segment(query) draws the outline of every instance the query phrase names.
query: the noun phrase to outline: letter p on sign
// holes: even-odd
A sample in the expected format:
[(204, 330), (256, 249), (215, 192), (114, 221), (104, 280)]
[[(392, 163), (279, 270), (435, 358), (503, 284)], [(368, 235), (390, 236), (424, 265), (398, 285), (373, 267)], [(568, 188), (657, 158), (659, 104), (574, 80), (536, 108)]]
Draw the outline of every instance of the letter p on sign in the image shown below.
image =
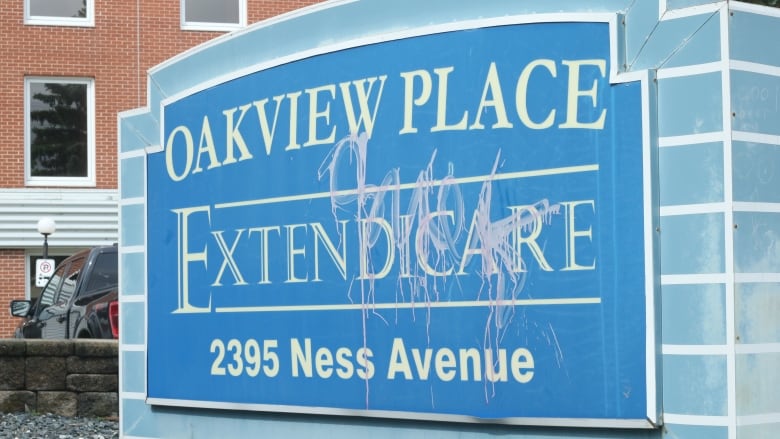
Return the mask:
[(44, 287), (53, 273), (55, 264), (55, 259), (37, 259), (36, 262), (36, 274), (35, 278), (37, 287)]

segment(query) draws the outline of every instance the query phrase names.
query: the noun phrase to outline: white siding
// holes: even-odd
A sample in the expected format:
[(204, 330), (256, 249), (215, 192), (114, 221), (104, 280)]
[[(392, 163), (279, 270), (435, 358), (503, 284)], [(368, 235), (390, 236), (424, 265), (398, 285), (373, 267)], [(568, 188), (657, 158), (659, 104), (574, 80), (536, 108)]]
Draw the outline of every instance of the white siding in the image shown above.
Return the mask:
[(51, 217), (56, 223), (56, 232), (48, 238), (50, 247), (85, 247), (118, 242), (118, 190), (72, 189), (39, 189), (0, 189), (0, 248), (40, 247), (43, 239), (37, 230), (37, 221), (44, 217)]

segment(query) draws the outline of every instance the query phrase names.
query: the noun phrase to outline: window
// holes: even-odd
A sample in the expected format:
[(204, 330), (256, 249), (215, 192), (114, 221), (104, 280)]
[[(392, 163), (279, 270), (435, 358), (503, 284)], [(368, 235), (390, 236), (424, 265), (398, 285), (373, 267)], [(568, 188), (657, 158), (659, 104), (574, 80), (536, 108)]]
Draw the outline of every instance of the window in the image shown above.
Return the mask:
[(64, 274), (65, 268), (64, 266), (59, 266), (54, 272), (47, 285), (40, 295), (40, 301), (38, 305), (39, 311), (53, 304)]
[(246, 25), (246, 0), (181, 0), (181, 29), (194, 30), (227, 31), (241, 28)]
[(101, 253), (96, 258), (89, 278), (89, 282), (86, 287), (82, 295), (87, 295), (92, 293), (110, 288), (116, 288), (118, 281), (117, 273), (118, 267), (118, 260), (117, 253)]
[(25, 24), (36, 25), (79, 26), (94, 26), (94, 0), (25, 0)]
[(25, 181), (28, 186), (95, 186), (94, 108), (94, 88), (92, 79), (48, 78), (26, 78), (25, 86)]
[(71, 262), (68, 267), (63, 280), (61, 290), (56, 302), (57, 304), (62, 305), (68, 304), (75, 292), (79, 276), (85, 262), (85, 258), (80, 258), (72, 261)]

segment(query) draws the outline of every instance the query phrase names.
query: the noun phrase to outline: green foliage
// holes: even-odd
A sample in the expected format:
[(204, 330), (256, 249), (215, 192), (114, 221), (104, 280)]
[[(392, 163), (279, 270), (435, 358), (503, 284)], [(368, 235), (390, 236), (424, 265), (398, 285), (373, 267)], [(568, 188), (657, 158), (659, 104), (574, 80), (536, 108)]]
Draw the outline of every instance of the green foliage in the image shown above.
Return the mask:
[(33, 94), (34, 103), (30, 114), (31, 126), (31, 151), (32, 163), (31, 170), (33, 176), (87, 176), (87, 104), (86, 87), (82, 84), (45, 83), (42, 89)]

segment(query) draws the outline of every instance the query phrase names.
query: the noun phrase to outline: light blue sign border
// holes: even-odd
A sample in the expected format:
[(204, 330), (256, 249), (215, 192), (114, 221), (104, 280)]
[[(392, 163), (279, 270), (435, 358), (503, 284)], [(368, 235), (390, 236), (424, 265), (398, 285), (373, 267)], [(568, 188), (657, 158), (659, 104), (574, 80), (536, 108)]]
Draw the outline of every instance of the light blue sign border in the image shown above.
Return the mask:
[[(616, 72), (615, 39), (616, 25), (615, 18), (587, 16), (582, 22), (606, 22), (610, 30), (611, 50), (609, 78), (612, 83), (624, 81), (640, 81), (643, 108), (636, 110), (642, 116), (643, 168), (643, 183), (644, 237), (645, 306), (646, 338), (645, 343), (646, 365), (646, 419), (588, 419), (545, 417), (524, 417), (520, 418), (502, 417), (499, 421), (517, 424), (560, 425), (577, 425), (640, 426), (652, 426), (656, 421), (655, 380), (655, 347), (653, 294), (654, 270), (652, 253), (653, 243), (651, 227), (650, 154), (647, 115), (648, 100), (646, 79), (645, 75), (619, 76)], [(465, 421), (474, 419), (460, 415), (373, 410), (358, 410), (287, 405), (216, 402), (155, 397), (150, 391), (149, 403), (156, 404), (198, 407), (223, 408), (334, 414), (376, 416), (403, 418)], [(472, 28), (513, 24), (529, 23), (529, 17), (511, 17), (506, 19), (477, 21), (458, 25), (416, 30), (415, 32), (387, 36), (380, 41), (356, 41), (352, 43), (299, 54), (226, 77), (220, 78), (163, 102), (161, 114), (165, 114), (164, 107), (196, 93), (238, 78), (279, 65), (316, 55), (330, 53), (350, 47), (360, 47), (367, 44)], [(538, 16), (533, 18), (536, 23), (554, 22), (557, 16)], [(154, 338), (154, 333), (149, 330), (150, 338)], [(167, 139), (165, 131), (161, 139)], [(150, 369), (150, 378), (155, 372)], [(153, 223), (150, 217), (148, 224)], [(566, 21), (572, 21), (568, 16)]]

